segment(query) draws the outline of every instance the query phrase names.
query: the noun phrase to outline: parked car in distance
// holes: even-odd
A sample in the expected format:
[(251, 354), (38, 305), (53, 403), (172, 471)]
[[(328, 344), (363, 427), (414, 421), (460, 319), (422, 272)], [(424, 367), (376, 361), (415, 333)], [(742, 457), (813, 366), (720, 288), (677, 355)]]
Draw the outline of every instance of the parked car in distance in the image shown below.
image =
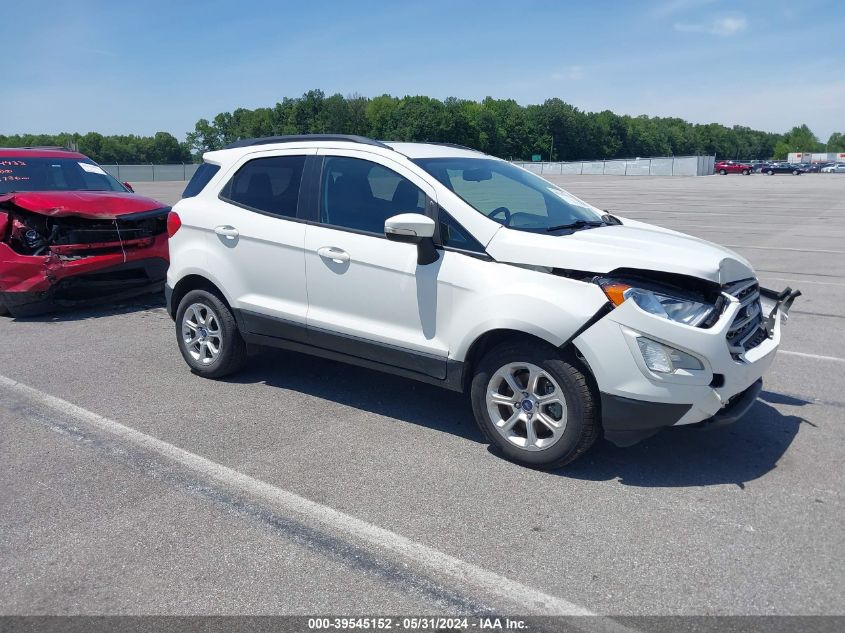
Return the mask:
[(789, 163), (777, 162), (765, 165), (761, 168), (761, 172), (771, 176), (777, 174), (785, 174), (800, 175), (806, 171), (798, 165), (794, 165)]
[[(762, 289), (748, 260), (728, 249), (674, 231), (607, 214), (527, 170), (467, 148), (433, 143), (385, 143), (354, 136), (307, 135), (246, 140), (204, 154), (204, 161), (169, 216), (171, 261), (165, 292), (168, 310), (175, 322), (176, 344), (191, 371), (215, 379), (239, 370), (247, 360), (247, 343), (294, 350), (412, 378), (469, 394), (476, 421), (487, 439), (508, 458), (531, 467), (556, 468), (581, 456), (601, 435), (625, 447), (668, 427), (703, 422), (722, 425), (739, 419), (754, 403), (780, 342), (782, 321), (799, 292)], [(297, 355), (280, 362), (301, 363)]]
[(806, 173), (819, 173), (823, 167), (827, 166), (827, 163), (810, 163), (808, 164), (803, 164), (801, 165), (805, 172)]
[(748, 175), (752, 173), (754, 167), (749, 163), (747, 163), (727, 160), (729, 161), (719, 161), (715, 163), (714, 170), (717, 173), (723, 175), (734, 173), (740, 173), (744, 175)]
[(845, 163), (838, 163), (829, 165), (821, 169), (821, 173), (845, 173)]
[(168, 263), (166, 219), (169, 208), (158, 201), (134, 194), (85, 155), (61, 148), (0, 148), (0, 313), (10, 312), (14, 316), (25, 316), (104, 299), (120, 299), (162, 290)]

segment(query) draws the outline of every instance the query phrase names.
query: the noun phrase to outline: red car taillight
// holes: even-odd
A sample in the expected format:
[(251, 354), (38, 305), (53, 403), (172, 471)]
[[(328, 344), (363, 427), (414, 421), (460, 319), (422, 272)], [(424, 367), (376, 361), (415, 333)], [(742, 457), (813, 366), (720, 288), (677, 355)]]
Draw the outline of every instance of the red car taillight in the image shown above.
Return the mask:
[(172, 237), (178, 231), (182, 224), (180, 219), (177, 213), (172, 211), (168, 213), (166, 226), (167, 230), (168, 237)]

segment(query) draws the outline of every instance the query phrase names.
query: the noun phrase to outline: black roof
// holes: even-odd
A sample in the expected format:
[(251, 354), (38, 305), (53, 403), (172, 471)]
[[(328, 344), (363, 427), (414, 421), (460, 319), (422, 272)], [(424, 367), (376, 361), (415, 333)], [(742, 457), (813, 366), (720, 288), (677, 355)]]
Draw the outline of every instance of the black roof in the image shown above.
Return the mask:
[(306, 134), (302, 135), (286, 135), (265, 137), (239, 140), (225, 146), (224, 149), (238, 148), (268, 144), (285, 143), (309, 141), (342, 141), (370, 145), (392, 150), (392, 148), (384, 143), (366, 137), (355, 135), (329, 134)]

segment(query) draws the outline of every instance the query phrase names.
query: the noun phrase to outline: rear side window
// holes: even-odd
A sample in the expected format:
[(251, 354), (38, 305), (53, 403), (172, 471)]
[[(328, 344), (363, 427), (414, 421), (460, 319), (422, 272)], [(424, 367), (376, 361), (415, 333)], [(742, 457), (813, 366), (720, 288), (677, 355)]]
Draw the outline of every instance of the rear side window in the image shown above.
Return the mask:
[(202, 190), (219, 170), (221, 166), (203, 162), (198, 168), (188, 183), (181, 197), (186, 198), (193, 197), (199, 194)]
[(243, 165), (227, 184), (221, 193), (223, 199), (260, 212), (276, 216), (292, 218), (296, 217), (298, 198), (305, 160), (304, 156), (282, 156), (254, 159)]

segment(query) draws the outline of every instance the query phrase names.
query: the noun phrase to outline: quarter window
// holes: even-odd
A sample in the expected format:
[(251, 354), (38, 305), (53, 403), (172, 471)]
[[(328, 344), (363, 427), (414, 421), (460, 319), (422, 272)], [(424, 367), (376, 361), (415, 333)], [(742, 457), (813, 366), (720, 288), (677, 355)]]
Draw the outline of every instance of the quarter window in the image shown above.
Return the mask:
[(251, 160), (240, 168), (221, 192), (221, 197), (236, 204), (265, 213), (282, 217), (296, 217), (299, 192), (305, 160), (305, 156), (277, 156)]
[(386, 167), (361, 159), (342, 157), (327, 157), (324, 166), (320, 212), (320, 221), (329, 225), (383, 235), (385, 220), (400, 213), (425, 213), (425, 194), (409, 180)]
[(193, 197), (198, 195), (210, 181), (219, 170), (220, 166), (215, 164), (203, 162), (197, 169), (187, 185), (182, 195), (183, 198)]
[(485, 253), (484, 247), (474, 238), (453, 218), (444, 210), (440, 208), (439, 215), (440, 241), (443, 246), (463, 250), (481, 253)]

